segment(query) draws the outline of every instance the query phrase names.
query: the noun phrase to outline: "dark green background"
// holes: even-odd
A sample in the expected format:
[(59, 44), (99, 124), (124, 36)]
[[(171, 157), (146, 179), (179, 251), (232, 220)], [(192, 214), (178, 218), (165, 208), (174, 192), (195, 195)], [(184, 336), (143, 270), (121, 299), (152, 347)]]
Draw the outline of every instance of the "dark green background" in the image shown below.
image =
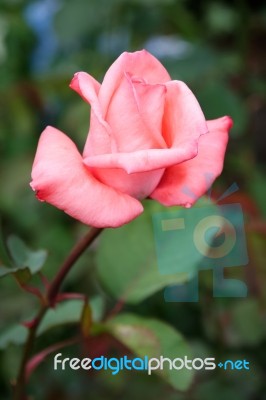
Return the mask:
[[(123, 373), (114, 377), (107, 373), (84, 374), (71, 371), (56, 374), (52, 368), (52, 357), (48, 357), (32, 376), (29, 389), (36, 399), (52, 400), (119, 399), (213, 400), (261, 400), (265, 399), (266, 348), (265, 301), (266, 267), (265, 263), (266, 201), (265, 157), (266, 153), (265, 45), (266, 31), (266, 8), (261, 1), (123, 0), (62, 0), (52, 22), (58, 47), (52, 56), (42, 53), (36, 60), (36, 50), (40, 44), (37, 34), (25, 19), (25, 11), (34, 1), (12, 0), (0, 0), (0, 201), (2, 248), (11, 234), (21, 237), (31, 249), (43, 248), (48, 250), (48, 258), (42, 271), (50, 279), (76, 240), (88, 229), (58, 210), (37, 201), (29, 186), (31, 167), (39, 135), (48, 123), (66, 132), (82, 148), (89, 127), (89, 107), (68, 86), (73, 74), (81, 69), (101, 80), (107, 68), (121, 52), (142, 49), (151, 38), (160, 35), (184, 40), (189, 44), (188, 51), (179, 58), (165, 57), (161, 59), (173, 78), (184, 80), (194, 91), (208, 119), (229, 114), (234, 120), (224, 171), (214, 186), (214, 196), (222, 193), (235, 181), (241, 189), (225, 201), (241, 203), (244, 213), (248, 250), (250, 261), (248, 266), (232, 268), (230, 274), (244, 280), (250, 291), (246, 299), (218, 299), (212, 297), (212, 272), (205, 271), (200, 274), (200, 301), (196, 303), (164, 303), (162, 288), (171, 282), (171, 277), (163, 281), (156, 268), (151, 221), (152, 211), (163, 211), (152, 203), (146, 204), (145, 216), (124, 228), (106, 231), (94, 247), (83, 256), (69, 276), (65, 286), (65, 290), (84, 293), (90, 298), (97, 296), (95, 308), (100, 318), (102, 306), (105, 314), (114, 307), (121, 296), (125, 298), (124, 311), (136, 314), (141, 322), (152, 317), (167, 323), (184, 335), (192, 353), (196, 355), (250, 360), (251, 371), (231, 371), (198, 372), (186, 392), (177, 391), (163, 379), (156, 376), (149, 377), (142, 373)], [(11, 275), (0, 281), (1, 331), (5, 332), (8, 327), (29, 318), (37, 307), (37, 301), (19, 288)], [(124, 355), (128, 351), (121, 342), (138, 353), (145, 344), (140, 331), (135, 337), (121, 339), (111, 330), (117, 340), (108, 334), (88, 338), (78, 345), (63, 349), (64, 356), (83, 356), (94, 353)], [(0, 398), (10, 398), (10, 380), (15, 377), (22, 348), (13, 344), (2, 351), (0, 357)], [(36, 351), (74, 335), (77, 329), (76, 324), (55, 327), (37, 339)], [(63, 323), (68, 317), (75, 322), (79, 317), (77, 309), (70, 307), (62, 317)], [(1, 264), (9, 264), (3, 247), (0, 254)], [(132, 291), (127, 291), (138, 273), (142, 274)], [(31, 284), (40, 284), (36, 276)], [(18, 332), (15, 336), (20, 341), (22, 333)], [(41, 40), (47, 40), (44, 32)], [(152, 325), (152, 330), (161, 329)], [(182, 386), (178, 381), (176, 387)]]

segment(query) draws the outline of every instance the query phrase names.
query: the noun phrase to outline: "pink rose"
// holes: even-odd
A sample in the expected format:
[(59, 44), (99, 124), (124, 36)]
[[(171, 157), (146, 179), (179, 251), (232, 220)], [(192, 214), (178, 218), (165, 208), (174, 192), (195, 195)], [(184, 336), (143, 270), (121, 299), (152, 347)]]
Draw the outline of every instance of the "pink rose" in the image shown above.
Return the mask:
[(76, 73), (70, 85), (83, 99), (91, 105), (91, 117), (89, 133), (82, 156), (68, 136), (53, 127), (46, 127), (40, 138), (33, 166), (31, 186), (40, 200), (46, 201), (86, 224), (98, 227), (118, 227), (137, 217), (144, 210), (140, 200), (149, 197), (167, 206), (176, 205), (191, 206), (199, 197), (203, 195), (222, 170), (229, 130), (233, 124), (229, 116), (207, 122), (195, 97), (186, 84), (180, 81), (172, 81), (168, 73), (159, 61), (145, 50), (132, 53), (124, 53), (111, 65), (101, 84), (85, 72)]

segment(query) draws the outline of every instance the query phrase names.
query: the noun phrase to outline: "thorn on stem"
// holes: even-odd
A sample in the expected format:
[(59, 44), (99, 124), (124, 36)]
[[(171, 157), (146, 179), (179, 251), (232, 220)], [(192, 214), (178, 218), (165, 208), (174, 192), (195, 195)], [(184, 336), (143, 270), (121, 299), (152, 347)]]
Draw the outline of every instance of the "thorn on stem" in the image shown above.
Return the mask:
[(37, 321), (36, 318), (33, 319), (29, 321), (26, 321), (22, 322), (22, 325), (28, 329), (32, 329), (35, 325)]
[(45, 289), (48, 290), (50, 285), (50, 283), (47, 277), (41, 272), (39, 272), (39, 276)]

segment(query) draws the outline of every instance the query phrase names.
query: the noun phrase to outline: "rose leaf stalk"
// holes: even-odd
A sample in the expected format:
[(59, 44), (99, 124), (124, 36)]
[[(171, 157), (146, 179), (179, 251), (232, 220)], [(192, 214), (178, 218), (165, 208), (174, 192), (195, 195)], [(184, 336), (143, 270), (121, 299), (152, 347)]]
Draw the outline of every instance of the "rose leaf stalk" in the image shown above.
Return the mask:
[(42, 305), (37, 315), (29, 327), (28, 336), (25, 344), (17, 380), (15, 384), (14, 395), (14, 400), (27, 400), (26, 387), (26, 369), (28, 361), (32, 351), (38, 328), (48, 309), (54, 307), (57, 301), (57, 299), (62, 283), (74, 264), (84, 252), (98, 236), (103, 229), (93, 227), (74, 247), (58, 271), (48, 288), (45, 299), (47, 300)]

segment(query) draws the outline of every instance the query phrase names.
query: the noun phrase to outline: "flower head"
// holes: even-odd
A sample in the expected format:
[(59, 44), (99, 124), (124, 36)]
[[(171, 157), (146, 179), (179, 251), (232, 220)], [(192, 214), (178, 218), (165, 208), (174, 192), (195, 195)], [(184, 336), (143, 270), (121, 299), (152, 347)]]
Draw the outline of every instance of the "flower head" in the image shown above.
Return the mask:
[[(233, 123), (229, 116), (210, 121), (206, 121), (198, 101), (184, 82), (172, 80), (161, 63), (146, 50), (130, 53), (123, 53), (109, 68), (101, 84), (84, 71), (75, 74), (70, 85), (91, 107), (91, 116), (89, 132), (82, 156), (68, 136), (53, 127), (46, 127), (40, 138), (33, 166), (31, 186), (40, 200), (46, 201), (86, 224), (98, 227), (118, 227), (137, 217), (143, 210), (140, 200), (149, 197), (167, 206), (176, 205), (190, 206), (207, 191), (214, 180), (222, 171), (225, 152), (228, 140), (228, 132)], [(207, 183), (205, 178), (206, 174), (212, 174), (212, 180)], [(191, 188), (193, 196), (183, 190), (187, 186)]]

